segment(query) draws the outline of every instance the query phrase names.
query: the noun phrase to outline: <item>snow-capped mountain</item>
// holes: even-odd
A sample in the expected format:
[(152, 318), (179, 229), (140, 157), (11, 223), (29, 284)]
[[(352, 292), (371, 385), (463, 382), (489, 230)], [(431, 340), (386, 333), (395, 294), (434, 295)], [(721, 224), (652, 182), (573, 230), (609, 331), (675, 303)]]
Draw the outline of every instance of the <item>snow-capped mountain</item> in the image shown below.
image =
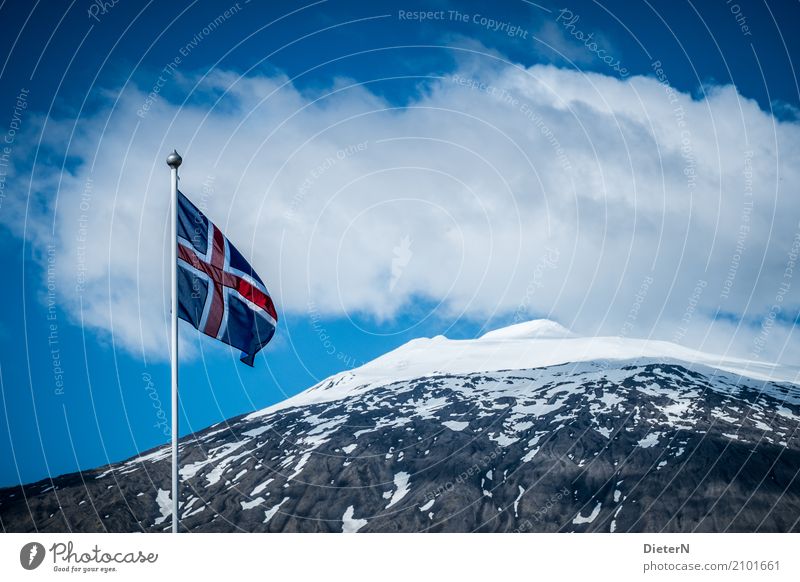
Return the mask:
[(759, 380), (791, 382), (800, 377), (800, 367), (793, 369), (772, 364), (703, 353), (668, 342), (614, 337), (578, 337), (556, 322), (541, 319), (521, 323), (489, 332), (475, 340), (450, 340), (442, 336), (414, 340), (356, 369), (341, 373), (325, 380), (296, 396), (253, 414), (252, 418), (290, 407), (332, 401), (358, 394), (388, 383), (440, 374), (459, 374), (540, 368), (563, 364), (596, 361), (650, 360), (654, 362), (681, 362), (685, 365), (702, 365)]
[[(183, 526), (190, 531), (502, 531), (800, 531), (800, 391), (796, 369), (706, 354), (665, 342), (615, 338), (579, 338), (555, 322), (539, 320), (492, 331), (475, 340), (450, 340), (441, 336), (415, 340), (359, 368), (338, 374), (275, 406), (222, 423), (182, 440)], [(6, 531), (161, 531), (169, 528), (169, 447), (162, 447), (117, 465), (0, 491), (0, 516)]]

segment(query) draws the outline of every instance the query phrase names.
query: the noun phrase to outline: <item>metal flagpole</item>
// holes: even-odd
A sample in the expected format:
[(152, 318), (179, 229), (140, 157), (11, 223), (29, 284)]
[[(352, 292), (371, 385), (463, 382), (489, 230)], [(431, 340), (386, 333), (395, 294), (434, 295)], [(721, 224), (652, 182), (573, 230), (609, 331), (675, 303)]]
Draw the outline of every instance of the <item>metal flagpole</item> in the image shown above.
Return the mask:
[(179, 519), (179, 507), (178, 438), (178, 303), (177, 276), (177, 233), (178, 199), (177, 195), (178, 169), (182, 162), (181, 156), (174, 150), (167, 158), (166, 162), (171, 169), (171, 266), (171, 323), (170, 338), (171, 390), (172, 414), (171, 418), (172, 452), (172, 533), (178, 533)]

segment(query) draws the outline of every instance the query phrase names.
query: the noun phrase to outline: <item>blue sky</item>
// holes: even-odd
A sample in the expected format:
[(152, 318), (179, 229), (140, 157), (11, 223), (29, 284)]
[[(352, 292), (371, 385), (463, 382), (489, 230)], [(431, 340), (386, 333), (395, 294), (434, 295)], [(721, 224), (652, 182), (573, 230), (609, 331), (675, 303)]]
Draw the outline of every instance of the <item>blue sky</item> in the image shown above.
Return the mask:
[[(142, 241), (164, 239), (163, 216), (144, 203), (128, 250), (111, 241), (102, 269), (104, 244), (95, 236), (87, 270), (92, 291), (75, 293), (75, 224), (69, 204), (78, 207), (90, 167), (94, 233), (125, 219), (125, 182), (152, 197), (168, 194), (168, 172), (162, 160), (174, 146), (185, 156), (181, 188), (197, 201), (209, 176), (216, 176), (210, 215), (248, 256), (263, 257), (253, 263), (277, 299), (281, 318), (276, 338), (251, 369), (238, 363), (238, 355), (180, 325), (187, 356), (182, 365), (182, 435), (283, 399), (329, 375), (371, 359), (415, 337), (440, 334), (465, 339), (519, 317), (550, 316), (584, 333), (614, 333), (622, 328), (644, 276), (659, 271), (645, 308), (653, 316), (637, 322), (636, 335), (676, 339), (674, 327), (698, 278), (723, 288), (734, 237), (724, 243), (719, 269), (677, 261), (642, 255), (639, 230), (596, 263), (634, 257), (623, 279), (598, 280), (589, 270), (570, 277), (594, 289), (617, 287), (609, 317), (593, 319), (607, 296), (558, 290), (556, 274), (547, 283), (556, 289), (525, 300), (526, 283), (512, 282), (512, 272), (550, 269), (522, 238), (509, 247), (527, 249), (515, 259), (502, 252), (505, 230), (490, 224), (498, 250), (485, 269), (496, 284), (474, 301), (471, 290), (485, 287), (485, 279), (467, 273), (482, 229), (426, 195), (436, 180), (407, 164), (390, 165), (406, 149), (382, 151), (373, 144), (398, 137), (397, 127), (430, 128), (430, 120), (413, 118), (414, 111), (439, 111), (437, 119), (451, 119), (442, 104), (475, 114), (496, 115), (497, 103), (457, 93), (443, 79), (458, 73), (538, 99), (512, 76), (517, 69), (533, 71), (565, 94), (586, 77), (613, 100), (615, 91), (636, 76), (655, 78), (655, 60), (689, 107), (712, 101), (721, 121), (731, 96), (748, 111), (747, 127), (781, 127), (775, 142), (794, 152), (799, 98), (792, 61), (800, 54), (791, 26), (800, 16), (797, 3), (654, 3), (607, 2), (533, 3), (525, 2), (329, 2), (184, 2), (118, 3), (103, 13), (88, 2), (0, 3), (0, 132), (12, 138), (0, 219), (0, 241), (8, 284), (1, 287), (0, 358), (2, 392), (0, 485), (20, 483), (120, 460), (169, 440), (162, 420), (169, 417), (169, 371), (159, 346), (162, 321), (137, 316), (124, 281), (145, 288), (143, 303), (159, 303), (145, 294), (163, 281), (143, 274), (142, 264), (164, 264)], [(762, 217), (772, 234), (747, 239), (747, 249), (762, 246), (764, 253), (743, 257), (734, 285), (738, 302), (704, 296), (690, 341), (749, 354), (754, 331), (769, 313), (798, 215), (774, 210), (790, 203), (777, 185)], [(326, 247), (339, 242), (338, 262), (371, 265), (371, 247), (380, 245), (369, 225), (387, 217), (369, 214), (375, 204), (387, 206), (389, 215), (413, 206), (417, 221), (438, 225), (453, 221), (462, 254), (443, 252), (438, 261), (466, 263), (467, 277), (437, 282), (435, 268), (410, 273), (391, 302), (384, 285), (392, 260), (403, 254), (402, 232), (389, 241), (384, 271), (341, 268), (328, 277)], [(290, 157), (299, 138), (346, 125), (362, 111), (379, 111), (367, 124), (330, 137), (331, 153), (363, 140), (374, 158), (352, 158), (359, 181), (386, 174), (388, 183), (366, 181), (366, 189), (403, 184), (405, 194), (339, 205), (338, 193), (325, 190), (338, 179), (348, 188), (347, 159), (311, 186), (314, 194), (295, 194), (326, 154), (291, 157), (294, 172), (266, 186), (276, 173), (254, 153), (246, 182), (237, 183), (221, 169), (208, 170), (215, 151), (224, 149), (229, 169), (259, 148), (272, 165)], [(797, 352), (792, 331), (800, 305), (793, 287), (775, 318), (783, 334), (770, 355), (779, 360)], [(134, 118), (168, 64), (186, 52), (153, 99), (153, 113)], [(437, 242), (414, 232), (412, 262), (439, 249)], [(290, 135), (280, 142), (281, 116), (310, 103)], [(451, 137), (471, 121), (461, 119), (424, 137)], [(614, 205), (605, 203), (604, 241), (613, 239)], [(153, 156), (134, 167), (125, 156), (132, 144)], [(128, 272), (116, 253), (133, 253), (137, 243), (138, 267)], [(48, 306), (48, 239), (53, 243), (52, 306)], [(587, 128), (604, 121), (576, 106), (573, 112)], [(597, 57), (598, 49), (625, 66), (624, 76)], [(125, 326), (132, 322), (154, 329), (148, 341)], [(422, 10), (442, 15), (425, 21), (399, 15)], [(343, 228), (327, 216), (338, 209), (351, 213)], [(472, 175), (463, 182), (479, 195), (485, 181)], [(254, 101), (290, 79), (265, 106)], [(306, 209), (319, 200), (320, 230)], [(246, 219), (256, 203), (270, 219)], [(135, 179), (150, 167), (153, 175), (141, 189)], [(702, 235), (689, 227), (680, 231), (686, 242)], [(514, 163), (502, 171), (515, 188)], [(99, 213), (103, 200), (120, 215)], [(303, 247), (304, 237), (319, 234), (321, 240)], [(264, 231), (284, 232), (262, 244)], [(591, 140), (609, 148), (600, 130)], [(637, 94), (655, 100), (644, 83)], [(763, 131), (752, 130), (754, 151)], [(623, 126), (621, 136), (629, 138), (638, 132)], [(556, 132), (569, 152), (570, 136)], [(580, 39), (591, 32), (597, 46)], [(113, 182), (100, 171), (114, 168)], [(207, 128), (192, 135), (197, 120)], [(671, 312), (671, 326), (659, 324)], [(659, 248), (678, 245), (668, 238)]]

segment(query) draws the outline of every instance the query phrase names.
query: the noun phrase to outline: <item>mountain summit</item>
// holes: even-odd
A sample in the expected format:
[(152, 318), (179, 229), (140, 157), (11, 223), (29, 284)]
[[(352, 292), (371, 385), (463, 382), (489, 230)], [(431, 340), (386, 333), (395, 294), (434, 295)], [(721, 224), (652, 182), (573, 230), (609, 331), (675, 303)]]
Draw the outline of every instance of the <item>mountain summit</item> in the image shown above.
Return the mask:
[(548, 338), (552, 339), (561, 338), (574, 337), (574, 334), (560, 324), (551, 320), (543, 319), (533, 320), (519, 323), (485, 333), (480, 339), (487, 340), (532, 339)]
[(415, 339), (360, 367), (337, 374), (293, 397), (253, 414), (251, 418), (290, 407), (332, 401), (362, 393), (387, 383), (439, 374), (460, 374), (541, 368), (557, 365), (592, 361), (619, 362), (627, 360), (648, 361), (655, 363), (679, 362), (689, 366), (704, 366), (758, 380), (790, 382), (800, 377), (800, 370), (763, 362), (704, 353), (665, 341), (612, 337), (579, 337), (552, 320), (539, 319), (513, 325), (488, 332), (479, 338), (471, 340), (451, 340), (443, 336)]
[[(357, 369), (342, 372), (277, 405), (218, 424), (181, 440), (182, 524), (188, 531), (355, 532), (419, 531), (576, 532), (800, 531), (800, 441), (800, 390), (794, 369), (707, 354), (665, 342), (618, 338), (581, 338), (552, 321), (538, 320), (495, 330), (473, 340), (450, 340), (441, 336), (414, 340)], [(160, 447), (122, 463), (0, 491), (0, 516), (6, 531), (164, 531), (169, 529), (169, 447)]]

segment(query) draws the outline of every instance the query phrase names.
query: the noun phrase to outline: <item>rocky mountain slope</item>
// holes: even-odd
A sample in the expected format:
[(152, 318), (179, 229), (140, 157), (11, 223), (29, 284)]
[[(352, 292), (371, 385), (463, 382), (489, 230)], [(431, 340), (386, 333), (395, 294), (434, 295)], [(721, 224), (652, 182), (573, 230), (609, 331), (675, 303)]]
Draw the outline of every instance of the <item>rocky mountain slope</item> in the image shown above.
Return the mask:
[[(182, 526), (189, 531), (345, 532), (509, 532), (800, 531), (800, 391), (795, 370), (702, 354), (668, 343), (614, 338), (577, 338), (553, 322), (536, 321), (492, 332), (477, 340), (455, 341), (440, 337), (414, 341), (358, 369), (339, 374), (278, 405), (231, 420), (182, 440)], [(119, 464), (0, 491), (0, 518), (5, 531), (168, 531), (170, 524), (169, 447), (161, 447)]]

